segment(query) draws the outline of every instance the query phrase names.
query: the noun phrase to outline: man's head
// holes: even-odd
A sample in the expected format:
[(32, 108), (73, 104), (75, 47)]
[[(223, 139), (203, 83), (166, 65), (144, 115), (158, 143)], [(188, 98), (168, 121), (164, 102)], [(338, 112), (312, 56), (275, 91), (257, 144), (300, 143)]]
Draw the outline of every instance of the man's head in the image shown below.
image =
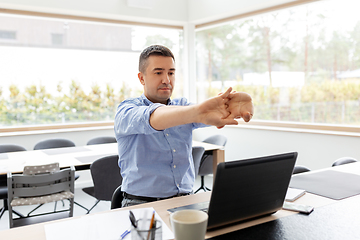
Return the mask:
[(163, 46), (157, 45), (152, 45), (144, 50), (140, 55), (139, 66), (139, 72), (138, 77), (141, 83), (144, 87), (144, 93), (147, 98), (151, 101), (155, 103), (161, 103), (166, 104), (168, 100), (171, 96), (172, 92), (175, 82), (175, 61), (174, 56), (171, 51), (167, 48)]
[(139, 72), (145, 73), (146, 69), (148, 65), (148, 60), (150, 56), (156, 56), (171, 57), (175, 63), (175, 59), (173, 53), (167, 47), (159, 45), (152, 45), (144, 49), (140, 55), (139, 62)]

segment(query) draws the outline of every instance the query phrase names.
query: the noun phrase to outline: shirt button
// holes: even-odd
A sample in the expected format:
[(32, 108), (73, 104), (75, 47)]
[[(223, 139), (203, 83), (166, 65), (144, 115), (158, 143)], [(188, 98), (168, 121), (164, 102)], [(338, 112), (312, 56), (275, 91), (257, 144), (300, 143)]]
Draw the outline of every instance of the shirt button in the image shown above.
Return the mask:
[(179, 187), (179, 184), (177, 184), (177, 187)]
[(169, 134), (166, 134), (166, 136), (169, 136)]
[(174, 150), (173, 148), (173, 152), (176, 152), (175, 148)]
[(176, 165), (173, 165), (173, 168), (176, 168)]

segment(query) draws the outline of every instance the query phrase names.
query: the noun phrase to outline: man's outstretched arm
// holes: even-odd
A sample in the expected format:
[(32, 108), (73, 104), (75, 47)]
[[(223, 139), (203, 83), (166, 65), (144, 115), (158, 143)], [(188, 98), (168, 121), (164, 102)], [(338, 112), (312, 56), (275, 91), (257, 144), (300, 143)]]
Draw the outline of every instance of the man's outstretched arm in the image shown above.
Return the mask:
[(226, 125), (235, 125), (239, 123), (234, 119), (227, 118), (230, 114), (227, 109), (228, 97), (232, 89), (230, 87), (227, 91), (217, 97), (211, 98), (199, 104), (186, 106), (165, 106), (157, 108), (150, 116), (150, 124), (154, 129), (159, 130), (163, 130), (172, 127), (185, 124), (192, 123), (202, 123), (219, 127)]

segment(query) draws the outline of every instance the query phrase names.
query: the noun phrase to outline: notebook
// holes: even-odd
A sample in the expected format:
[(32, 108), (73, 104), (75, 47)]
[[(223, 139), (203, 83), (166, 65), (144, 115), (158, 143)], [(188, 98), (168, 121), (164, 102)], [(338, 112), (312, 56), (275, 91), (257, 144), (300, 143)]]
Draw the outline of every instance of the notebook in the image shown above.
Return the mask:
[(169, 209), (169, 213), (184, 209), (197, 209), (207, 211), (208, 215), (208, 229), (213, 229), (237, 222), (275, 213), (282, 208), (297, 156), (296, 152), (287, 153), (256, 158), (219, 163), (217, 167), (214, 184), (211, 195), (210, 201)]

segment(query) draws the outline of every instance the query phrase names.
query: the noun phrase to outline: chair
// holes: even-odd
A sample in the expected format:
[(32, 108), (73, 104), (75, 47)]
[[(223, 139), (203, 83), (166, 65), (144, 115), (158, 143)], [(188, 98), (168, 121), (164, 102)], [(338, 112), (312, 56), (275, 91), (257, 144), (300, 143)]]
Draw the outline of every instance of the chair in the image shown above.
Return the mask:
[(291, 174), (296, 174), (306, 172), (311, 171), (310, 169), (305, 166), (300, 165), (296, 165), (293, 170), (293, 173)]
[(195, 178), (197, 178), (199, 170), (200, 164), (202, 158), (204, 153), (205, 153), (205, 148), (201, 146), (193, 146), (192, 149), (192, 155), (194, 164), (195, 174)]
[[(75, 147), (75, 143), (70, 140), (66, 139), (56, 138), (52, 139), (46, 139), (39, 142), (34, 146), (34, 150), (40, 150), (56, 148), (73, 147)], [(76, 202), (75, 203), (75, 204), (84, 209), (87, 211), (88, 211), (88, 209), (82, 205)], [(75, 174), (75, 180), (77, 180), (80, 176), (79, 174)], [(55, 204), (55, 210), (56, 208), (56, 202)]]
[(92, 187), (83, 188), (82, 190), (86, 193), (92, 196), (97, 199), (96, 203), (88, 210), (87, 214), (101, 201), (112, 201), (112, 196), (114, 192), (122, 183), (122, 177), (120, 173), (120, 169), (118, 165), (118, 155), (112, 155), (110, 156), (103, 157), (94, 161), (90, 166), (90, 170), (93, 181), (94, 186)]
[(34, 146), (34, 150), (38, 150), (56, 148), (71, 147), (75, 147), (75, 145), (72, 141), (65, 139), (59, 139), (55, 138), (57, 139), (47, 139), (39, 142)]
[(357, 162), (357, 159), (350, 157), (343, 157), (341, 158), (340, 158), (335, 161), (334, 162), (332, 165), (332, 167), (341, 165), (346, 164)]
[[(36, 166), (25, 166), (24, 169), (23, 174), (14, 174), (8, 173), (8, 198), (9, 220), (9, 224), (10, 228), (57, 219), (73, 216), (74, 194), (74, 175), (75, 169), (72, 165), (70, 168), (59, 170), (59, 163), (53, 163), (51, 164)], [(70, 201), (69, 208), (64, 210), (47, 212), (38, 214), (30, 214), (34, 211), (32, 211), (25, 217), (13, 218), (13, 207), (28, 205), (42, 205), (46, 203), (62, 200), (67, 199)]]
[[(194, 192), (196, 193), (202, 189), (204, 191), (210, 191), (212, 190), (205, 186), (204, 176), (205, 178), (205, 176), (213, 173), (213, 158), (211, 150), (210, 152), (206, 151), (203, 156), (201, 160), (199, 168), (198, 175), (201, 176), (201, 186)], [(206, 139), (202, 142), (223, 146), (225, 146), (227, 142), (227, 138), (225, 136), (221, 135), (214, 135)]]
[(115, 138), (116, 137), (108, 136), (105, 136), (101, 137), (97, 137), (92, 139), (88, 141), (86, 145), (92, 145), (108, 143), (115, 143), (117, 142)]
[(19, 145), (11, 144), (0, 144), (0, 153), (16, 152), (21, 151), (25, 151), (27, 150), (23, 147)]
[[(1, 175), (0, 178), (0, 199), (3, 199), (3, 206), (0, 210), (0, 218), (1, 218), (5, 211), (8, 210), (8, 206), (7, 202), (8, 194), (7, 182), (6, 175)], [(25, 151), (27, 150), (23, 147), (18, 145), (10, 144), (0, 144), (0, 153), (16, 152), (21, 151)], [(19, 216), (23, 216), (23, 215), (15, 211), (13, 212)]]
[(122, 186), (121, 185), (117, 187), (112, 196), (111, 203), (111, 209), (115, 209), (120, 208), (122, 207), (123, 193), (121, 189)]

